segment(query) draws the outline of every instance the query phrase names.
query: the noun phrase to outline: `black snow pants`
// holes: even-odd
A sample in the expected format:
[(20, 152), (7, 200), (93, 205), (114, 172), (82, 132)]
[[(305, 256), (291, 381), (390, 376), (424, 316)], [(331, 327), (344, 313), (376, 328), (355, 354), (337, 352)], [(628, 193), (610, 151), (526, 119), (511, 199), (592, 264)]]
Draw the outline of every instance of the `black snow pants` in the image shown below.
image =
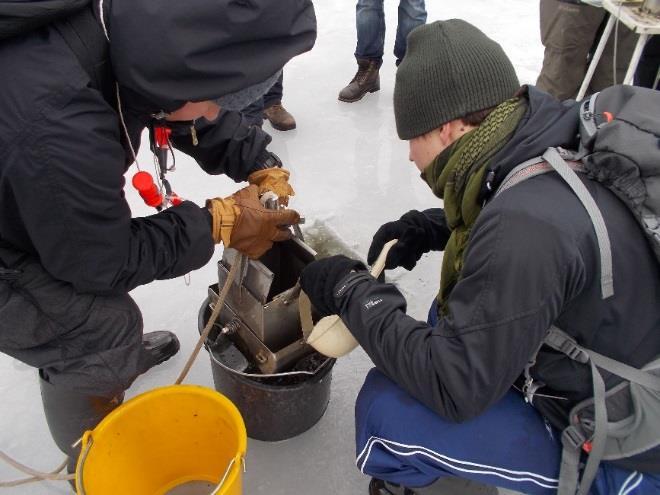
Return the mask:
[(129, 294), (103, 296), (77, 293), (70, 284), (55, 279), (47, 273), (40, 263), (31, 257), (23, 256), (16, 261), (15, 252), (0, 248), (0, 351), (41, 370), (44, 378), (57, 387), (95, 396), (113, 397), (127, 389), (137, 376), (148, 369), (141, 344), (143, 327), (141, 313)]

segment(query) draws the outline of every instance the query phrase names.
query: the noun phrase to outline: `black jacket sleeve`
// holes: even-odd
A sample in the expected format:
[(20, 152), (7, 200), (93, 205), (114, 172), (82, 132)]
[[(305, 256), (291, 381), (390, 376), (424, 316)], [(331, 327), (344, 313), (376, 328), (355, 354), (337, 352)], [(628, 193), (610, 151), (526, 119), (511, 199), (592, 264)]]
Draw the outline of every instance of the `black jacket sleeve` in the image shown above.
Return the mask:
[(35, 127), (21, 153), (21, 168), (12, 173), (12, 193), (20, 198), (18, 214), (45, 269), (58, 279), (69, 282), (80, 292), (99, 293), (125, 292), (156, 279), (172, 278), (203, 266), (211, 257), (214, 247), (207, 214), (195, 204), (187, 202), (146, 218), (133, 218), (123, 191), (125, 184), (124, 151), (120, 143), (117, 117), (94, 90), (82, 88), (65, 104), (51, 109)]
[(558, 315), (566, 298), (579, 289), (584, 280), (584, 267), (577, 247), (552, 225), (544, 225), (520, 211), (485, 207), (475, 225), (466, 255), (463, 276), (452, 291), (449, 301), (449, 316), (442, 318), (435, 328), (406, 315), (406, 300), (393, 285), (380, 283), (361, 274), (352, 274), (336, 286), (341, 317), (378, 368), (420, 401), (447, 419), (460, 422), (478, 415), (501, 398), (512, 385), (540, 344), (546, 331)]
[(239, 112), (229, 112), (223, 111), (214, 123), (197, 123), (196, 128), (198, 140), (198, 145), (194, 147), (190, 134), (172, 136), (172, 141), (175, 147), (194, 158), (206, 172), (213, 175), (226, 174), (236, 182), (245, 181), (252, 171), (259, 168), (258, 164), (269, 156), (266, 148), (271, 141), (271, 137), (258, 127), (247, 125)]

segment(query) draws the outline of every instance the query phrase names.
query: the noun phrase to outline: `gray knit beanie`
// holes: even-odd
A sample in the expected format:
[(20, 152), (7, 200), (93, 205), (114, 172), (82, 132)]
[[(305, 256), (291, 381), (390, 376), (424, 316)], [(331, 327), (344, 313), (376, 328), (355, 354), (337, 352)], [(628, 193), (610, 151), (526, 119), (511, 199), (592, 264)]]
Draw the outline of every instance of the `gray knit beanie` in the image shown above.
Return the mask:
[(223, 110), (232, 111), (239, 111), (243, 110), (263, 96), (272, 88), (282, 74), (281, 69), (264, 81), (223, 96), (215, 100), (215, 103), (219, 105)]
[(413, 29), (407, 40), (407, 52), (397, 71), (394, 95), (394, 109), (398, 135), (403, 140), (408, 140), (424, 134), (448, 122), (475, 112), (495, 106), (514, 96), (520, 85), (512, 64), (499, 44), (489, 38), (474, 26), (462, 20), (454, 19), (446, 21), (439, 21)]

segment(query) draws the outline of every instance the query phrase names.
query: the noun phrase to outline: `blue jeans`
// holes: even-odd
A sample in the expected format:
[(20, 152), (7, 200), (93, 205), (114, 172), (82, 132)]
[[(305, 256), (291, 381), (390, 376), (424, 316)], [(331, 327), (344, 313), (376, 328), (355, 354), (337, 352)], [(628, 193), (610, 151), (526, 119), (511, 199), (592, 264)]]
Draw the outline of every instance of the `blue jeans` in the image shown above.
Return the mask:
[[(369, 372), (356, 402), (356, 442), (357, 466), (363, 473), (411, 488), (426, 486), (445, 476), (455, 476), (532, 495), (556, 495), (561, 454), (560, 434), (546, 423), (540, 414), (515, 391), (508, 392), (501, 400), (479, 416), (462, 423), (453, 423), (444, 419), (417, 401), (378, 370), (374, 369)], [(660, 476), (629, 471), (602, 462), (590, 492), (593, 495), (648, 495), (660, 493)], [(434, 307), (429, 314), (429, 322), (437, 321)]]
[(267, 93), (244, 109), (241, 112), (249, 125), (254, 125), (261, 126), (263, 123), (263, 112), (265, 108), (281, 103), (283, 95), (283, 71), (277, 82), (269, 89)]
[[(356, 11), (357, 45), (355, 54), (356, 58), (376, 61), (381, 65), (384, 52), (385, 33), (384, 0), (358, 0)], [(394, 52), (398, 64), (404, 57), (406, 50), (406, 40), (409, 33), (416, 27), (426, 23), (427, 15), (425, 7), (425, 0), (400, 0), (398, 12), (398, 22)]]

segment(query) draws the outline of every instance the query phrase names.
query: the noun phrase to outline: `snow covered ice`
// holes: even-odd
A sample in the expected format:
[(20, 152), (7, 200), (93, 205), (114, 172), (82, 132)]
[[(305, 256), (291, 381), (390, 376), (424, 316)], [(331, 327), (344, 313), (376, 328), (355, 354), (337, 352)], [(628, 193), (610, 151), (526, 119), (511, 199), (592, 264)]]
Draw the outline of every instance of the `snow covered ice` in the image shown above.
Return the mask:
[[(310, 227), (321, 221), (340, 236), (347, 247), (365, 257), (372, 237), (380, 224), (395, 219), (408, 210), (436, 206), (439, 202), (419, 177), (416, 167), (408, 161), (407, 143), (397, 140), (392, 105), (395, 68), (392, 52), (396, 25), (398, 0), (386, 0), (386, 56), (381, 71), (381, 91), (366, 96), (362, 101), (350, 104), (337, 101), (337, 93), (355, 74), (355, 0), (317, 0), (318, 40), (314, 50), (293, 60), (285, 69), (283, 105), (297, 118), (298, 130), (281, 133), (264, 124), (264, 129), (273, 136), (272, 149), (292, 172), (292, 183), (297, 193), (290, 203), (306, 217)], [(366, 494), (368, 479), (355, 468), (353, 408), (358, 389), (371, 365), (369, 358), (359, 349), (339, 361), (334, 369), (331, 400), (326, 414), (315, 427), (295, 439), (273, 444), (249, 440), (243, 493), (251, 495), (301, 495)], [(197, 340), (197, 312), (206, 295), (208, 285), (217, 281), (216, 264), (222, 253), (219, 247), (209, 265), (191, 274), (189, 286), (181, 279), (151, 283), (132, 292), (144, 315), (145, 331), (164, 329), (175, 331), (181, 340), (181, 351), (176, 357), (139, 378), (127, 393), (127, 398), (155, 387), (173, 383)], [(27, 464), (41, 470), (52, 470), (64, 457), (50, 438), (43, 414), (36, 371), (0, 353), (0, 449)], [(499, 43), (512, 60), (522, 83), (533, 83), (541, 67), (543, 52), (539, 36), (537, 0), (472, 0), (461, 2), (426, 0), (430, 21), (460, 17), (474, 24)], [(425, 255), (412, 273), (400, 269), (388, 274), (409, 299), (409, 314), (424, 320), (428, 303), (437, 291), (440, 266), (440, 254)], [(178, 194), (201, 205), (206, 198), (231, 194), (238, 188), (228, 177), (208, 177), (191, 159), (177, 152), (177, 171), (167, 176)], [(71, 493), (66, 482), (32, 484), (2, 491), (8, 495), (54, 495)], [(208, 356), (202, 353), (185, 382), (213, 386)], [(153, 213), (129, 186), (125, 189), (135, 217)], [(0, 481), (24, 477), (0, 462)], [(138, 155), (143, 168), (151, 170), (152, 159), (146, 145)]]

